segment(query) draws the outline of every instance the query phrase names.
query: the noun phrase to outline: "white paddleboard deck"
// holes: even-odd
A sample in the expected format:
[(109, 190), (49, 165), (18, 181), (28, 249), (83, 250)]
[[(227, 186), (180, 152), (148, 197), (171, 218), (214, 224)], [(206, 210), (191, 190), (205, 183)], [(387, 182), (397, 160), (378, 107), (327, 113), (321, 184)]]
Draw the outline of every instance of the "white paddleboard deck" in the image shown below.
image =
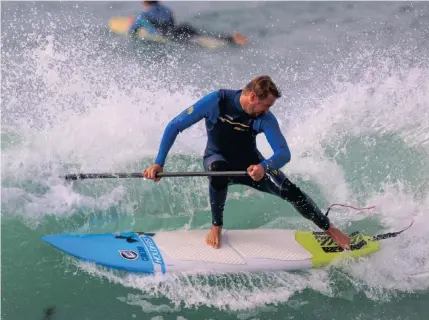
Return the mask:
[(254, 230), (222, 230), (221, 248), (215, 249), (204, 243), (208, 230), (201, 230), (166, 232), (157, 232), (153, 237), (164, 258), (164, 263), (169, 270), (180, 271), (194, 270), (233, 271), (250, 271), (284, 269), (310, 268), (312, 255), (295, 240), (295, 230)]

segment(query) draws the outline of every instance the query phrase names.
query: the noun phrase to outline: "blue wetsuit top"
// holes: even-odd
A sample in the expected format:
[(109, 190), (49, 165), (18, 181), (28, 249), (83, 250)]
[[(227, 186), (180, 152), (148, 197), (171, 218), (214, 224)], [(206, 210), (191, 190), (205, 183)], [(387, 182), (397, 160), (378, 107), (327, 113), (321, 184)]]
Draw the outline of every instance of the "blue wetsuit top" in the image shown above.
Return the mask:
[[(245, 163), (246, 159), (259, 160), (263, 160), (259, 163), (264, 167), (266, 171), (270, 170), (279, 169), (289, 162), (291, 158), (290, 150), (284, 137), (280, 130), (276, 117), (270, 112), (262, 115), (254, 119), (245, 113), (239, 101), (242, 90), (218, 90), (210, 93), (173, 119), (166, 127), (155, 163), (164, 166), (167, 155), (175, 140), (178, 134), (204, 118), (205, 118), (208, 140), (204, 156), (205, 158), (214, 154), (219, 154), (223, 156), (230, 162)], [(256, 135), (263, 132), (264, 133), (274, 153), (269, 159), (263, 159), (260, 157), (254, 157), (259, 153), (256, 147)], [(246, 149), (241, 150), (240, 136), (241, 132), (252, 130), (253, 137), (249, 144), (248, 131), (246, 139), (243, 135), (243, 144), (246, 145)], [(224, 128), (226, 123), (231, 128)], [(220, 133), (224, 136), (219, 137)], [(254, 162), (252, 164), (258, 164)]]
[(148, 21), (152, 24), (157, 28), (170, 28), (174, 27), (174, 20), (172, 12), (166, 7), (160, 4), (153, 4), (149, 10), (145, 11), (138, 15), (131, 27), (130, 26), (129, 32), (132, 33), (136, 32), (139, 28), (143, 27), (148, 28)]

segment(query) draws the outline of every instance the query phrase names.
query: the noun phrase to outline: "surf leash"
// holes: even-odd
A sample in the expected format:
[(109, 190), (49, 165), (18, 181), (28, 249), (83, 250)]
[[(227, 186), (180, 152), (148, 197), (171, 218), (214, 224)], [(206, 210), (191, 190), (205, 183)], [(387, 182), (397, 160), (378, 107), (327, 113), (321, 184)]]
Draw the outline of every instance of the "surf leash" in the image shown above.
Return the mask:
[[(414, 221), (415, 220), (413, 220), (410, 225), (402, 230), (395, 232), (391, 232), (377, 235), (372, 237), (371, 240), (376, 241), (395, 237), (397, 236), (408, 229), (413, 225)], [(328, 209), (325, 214), (325, 216), (328, 216), (328, 214), (332, 207), (337, 206), (339, 206), (349, 208), (356, 210), (368, 210), (373, 209), (376, 207), (375, 206), (360, 208), (349, 205), (339, 204), (332, 204)]]
[(325, 216), (328, 216), (328, 214), (332, 207), (336, 206), (340, 206), (353, 209), (356, 210), (367, 210), (375, 208), (375, 206), (368, 207), (364, 208), (358, 208), (350, 205), (338, 204), (332, 204), (328, 209), (326, 213), (325, 212)]
[(402, 230), (395, 232), (393, 232), (382, 234), (377, 235), (372, 237), (371, 240), (375, 241), (380, 240), (396, 237), (397, 236), (408, 229), (413, 225), (414, 221), (415, 220), (413, 220), (410, 225)]

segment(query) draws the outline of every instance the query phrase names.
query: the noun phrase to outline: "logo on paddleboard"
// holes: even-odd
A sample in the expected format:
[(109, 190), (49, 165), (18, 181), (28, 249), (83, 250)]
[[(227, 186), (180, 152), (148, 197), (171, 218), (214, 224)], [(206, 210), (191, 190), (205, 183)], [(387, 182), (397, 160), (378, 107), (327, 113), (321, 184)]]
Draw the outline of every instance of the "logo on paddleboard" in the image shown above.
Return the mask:
[(190, 106), (187, 110), (187, 114), (190, 115), (194, 110), (194, 106)]
[(130, 250), (118, 250), (119, 254), (125, 259), (128, 260), (136, 260), (138, 258), (138, 254), (134, 251)]
[(164, 263), (161, 254), (153, 241), (150, 237), (144, 237), (142, 238), (145, 244), (149, 251), (149, 253), (152, 259), (153, 263), (157, 264), (164, 265)]
[(149, 261), (149, 258), (144, 247), (140, 246), (137, 246), (137, 248), (139, 252), (141, 259), (141, 260), (145, 261)]

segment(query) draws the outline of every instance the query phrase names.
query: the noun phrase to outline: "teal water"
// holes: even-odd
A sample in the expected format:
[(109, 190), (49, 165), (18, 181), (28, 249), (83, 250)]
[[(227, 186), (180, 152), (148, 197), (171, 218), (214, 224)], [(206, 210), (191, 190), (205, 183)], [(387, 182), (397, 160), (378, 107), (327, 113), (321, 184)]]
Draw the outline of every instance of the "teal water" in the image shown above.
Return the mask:
[[(427, 223), (429, 203), (429, 96), (428, 7), (427, 3), (247, 2), (171, 2), (178, 19), (219, 31), (237, 30), (249, 36), (251, 44), (245, 49), (229, 48), (213, 51), (177, 46), (154, 46), (109, 35), (104, 27), (110, 16), (136, 13), (140, 3), (98, 2), (2, 2), (2, 125), (1, 130), (2, 176), (1, 197), (2, 319), (298, 319), (425, 319), (429, 297), (429, 227)], [(399, 237), (384, 242), (381, 250), (372, 256), (319, 270), (249, 274), (191, 276), (182, 274), (148, 277), (123, 273), (97, 267), (74, 260), (42, 242), (39, 237), (47, 234), (67, 232), (96, 233), (134, 230), (147, 231), (210, 228), (207, 178), (168, 178), (157, 184), (141, 179), (97, 180), (67, 183), (57, 177), (67, 172), (136, 172), (151, 164), (156, 154), (162, 133), (169, 120), (206, 93), (221, 87), (241, 88), (252, 76), (269, 73), (283, 89), (284, 96), (273, 108), (292, 152), (292, 161), (283, 168), (288, 177), (311, 195), (324, 210), (333, 202), (377, 207), (369, 211), (356, 211), (339, 208), (332, 209), (329, 216), (337, 226), (348, 232), (358, 230), (370, 234), (400, 230), (414, 221), (413, 226)], [(225, 228), (247, 229), (266, 228), (317, 229), (284, 201), (240, 186), (232, 186), (230, 190), (225, 213)], [(200, 123), (179, 135), (167, 161), (166, 171), (202, 171), (201, 155), (205, 144), (205, 127)], [(272, 151), (262, 135), (258, 140), (261, 151), (268, 157)]]

